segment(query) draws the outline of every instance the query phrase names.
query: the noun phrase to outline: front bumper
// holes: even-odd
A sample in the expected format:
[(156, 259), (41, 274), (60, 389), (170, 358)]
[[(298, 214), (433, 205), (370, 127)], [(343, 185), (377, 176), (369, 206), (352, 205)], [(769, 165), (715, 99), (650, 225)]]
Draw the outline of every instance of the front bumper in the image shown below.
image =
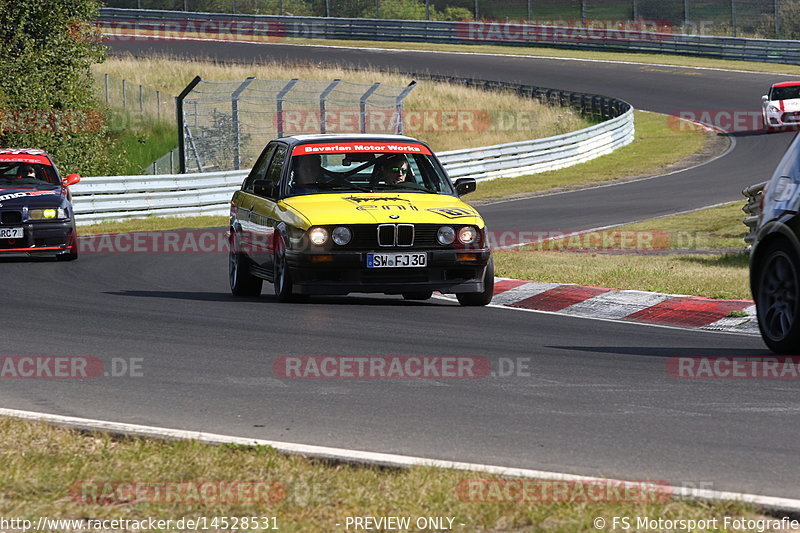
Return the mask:
[(778, 112), (768, 111), (766, 114), (766, 120), (769, 126), (775, 128), (797, 128), (800, 124), (800, 112), (784, 112), (780, 111)]
[(11, 225), (15, 227), (23, 227), (24, 234), (21, 239), (0, 239), (0, 256), (24, 254), (29, 256), (38, 255), (52, 256), (70, 253), (71, 246), (77, 246), (77, 237), (73, 221), (72, 220), (53, 222), (30, 222)]
[[(397, 294), (432, 290), (444, 293), (471, 293), (484, 291), (483, 278), (490, 256), (489, 249), (469, 250), (390, 250), (394, 252), (427, 253), (427, 263), (426, 267), (404, 268), (366, 268), (367, 253), (386, 253), (386, 250), (314, 253), (286, 251), (287, 264), (296, 292), (303, 294), (313, 294), (344, 295), (352, 292)], [(314, 261), (324, 256), (325, 262)]]

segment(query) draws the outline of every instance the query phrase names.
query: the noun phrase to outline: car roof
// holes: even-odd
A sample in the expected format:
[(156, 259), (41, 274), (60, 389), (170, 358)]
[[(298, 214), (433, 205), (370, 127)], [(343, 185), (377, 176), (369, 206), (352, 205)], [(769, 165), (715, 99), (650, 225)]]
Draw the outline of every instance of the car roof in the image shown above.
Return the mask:
[(424, 142), (404, 135), (384, 134), (369, 134), (355, 133), (353, 134), (314, 134), (289, 136), (278, 139), (291, 145), (299, 144), (328, 143), (332, 141), (336, 142), (353, 141), (359, 141), (363, 142), (368, 141), (393, 142), (410, 142), (422, 144), (428, 146)]
[(44, 150), (36, 149), (1, 148), (0, 151), (0, 162), (14, 162), (39, 164), (53, 166), (52, 160)]
[(800, 86), (800, 81), (790, 81), (788, 82), (782, 82), (774, 84), (773, 87), (789, 87)]

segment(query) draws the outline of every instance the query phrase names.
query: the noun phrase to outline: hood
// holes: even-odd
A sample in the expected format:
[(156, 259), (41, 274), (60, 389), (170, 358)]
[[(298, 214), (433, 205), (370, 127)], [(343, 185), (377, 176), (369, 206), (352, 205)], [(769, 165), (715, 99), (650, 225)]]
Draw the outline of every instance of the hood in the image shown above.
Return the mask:
[(62, 188), (47, 189), (41, 188), (28, 188), (10, 187), (0, 187), (0, 207), (9, 208), (26, 206), (31, 208), (48, 207), (55, 207), (60, 206), (64, 192)]
[(418, 193), (377, 192), (373, 193), (349, 192), (350, 193), (318, 194), (288, 197), (281, 202), (299, 213), (313, 225), (408, 223), (473, 224), (483, 228), (484, 223), (477, 211), (456, 197), (447, 195)]
[(781, 100), (770, 102), (774, 105), (780, 109), (784, 112), (793, 112), (800, 111), (800, 98), (796, 98), (794, 99)]

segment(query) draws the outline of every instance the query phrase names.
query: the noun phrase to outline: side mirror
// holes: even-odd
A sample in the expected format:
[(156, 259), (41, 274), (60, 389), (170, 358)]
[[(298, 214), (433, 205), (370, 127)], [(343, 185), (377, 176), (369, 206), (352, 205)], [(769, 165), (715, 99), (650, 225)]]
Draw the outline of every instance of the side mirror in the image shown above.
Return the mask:
[(457, 192), (459, 196), (463, 196), (476, 190), (476, 180), (473, 178), (460, 178), (455, 181), (454, 185)]
[(766, 95), (761, 96), (762, 102), (767, 102), (768, 100), (768, 96)]
[(276, 188), (272, 182), (267, 180), (255, 180), (253, 183), (253, 188), (254, 194), (260, 196), (270, 198), (274, 198), (276, 194)]
[(62, 181), (63, 184), (68, 187), (77, 183), (81, 180), (81, 178), (79, 174), (77, 174), (73, 173), (66, 176)]

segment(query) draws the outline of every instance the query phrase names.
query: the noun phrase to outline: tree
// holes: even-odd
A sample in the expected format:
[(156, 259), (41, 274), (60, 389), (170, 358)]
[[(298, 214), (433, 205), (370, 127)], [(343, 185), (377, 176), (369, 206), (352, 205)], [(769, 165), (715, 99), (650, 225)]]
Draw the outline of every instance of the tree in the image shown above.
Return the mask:
[(3, 119), (0, 123), (0, 147), (44, 148), (56, 159), (62, 171), (99, 175), (115, 167), (105, 154), (107, 122), (93, 89), (91, 65), (105, 60), (105, 49), (89, 23), (97, 17), (98, 2), (91, 0), (0, 0), (0, 53), (3, 59), (0, 63), (0, 107)]

